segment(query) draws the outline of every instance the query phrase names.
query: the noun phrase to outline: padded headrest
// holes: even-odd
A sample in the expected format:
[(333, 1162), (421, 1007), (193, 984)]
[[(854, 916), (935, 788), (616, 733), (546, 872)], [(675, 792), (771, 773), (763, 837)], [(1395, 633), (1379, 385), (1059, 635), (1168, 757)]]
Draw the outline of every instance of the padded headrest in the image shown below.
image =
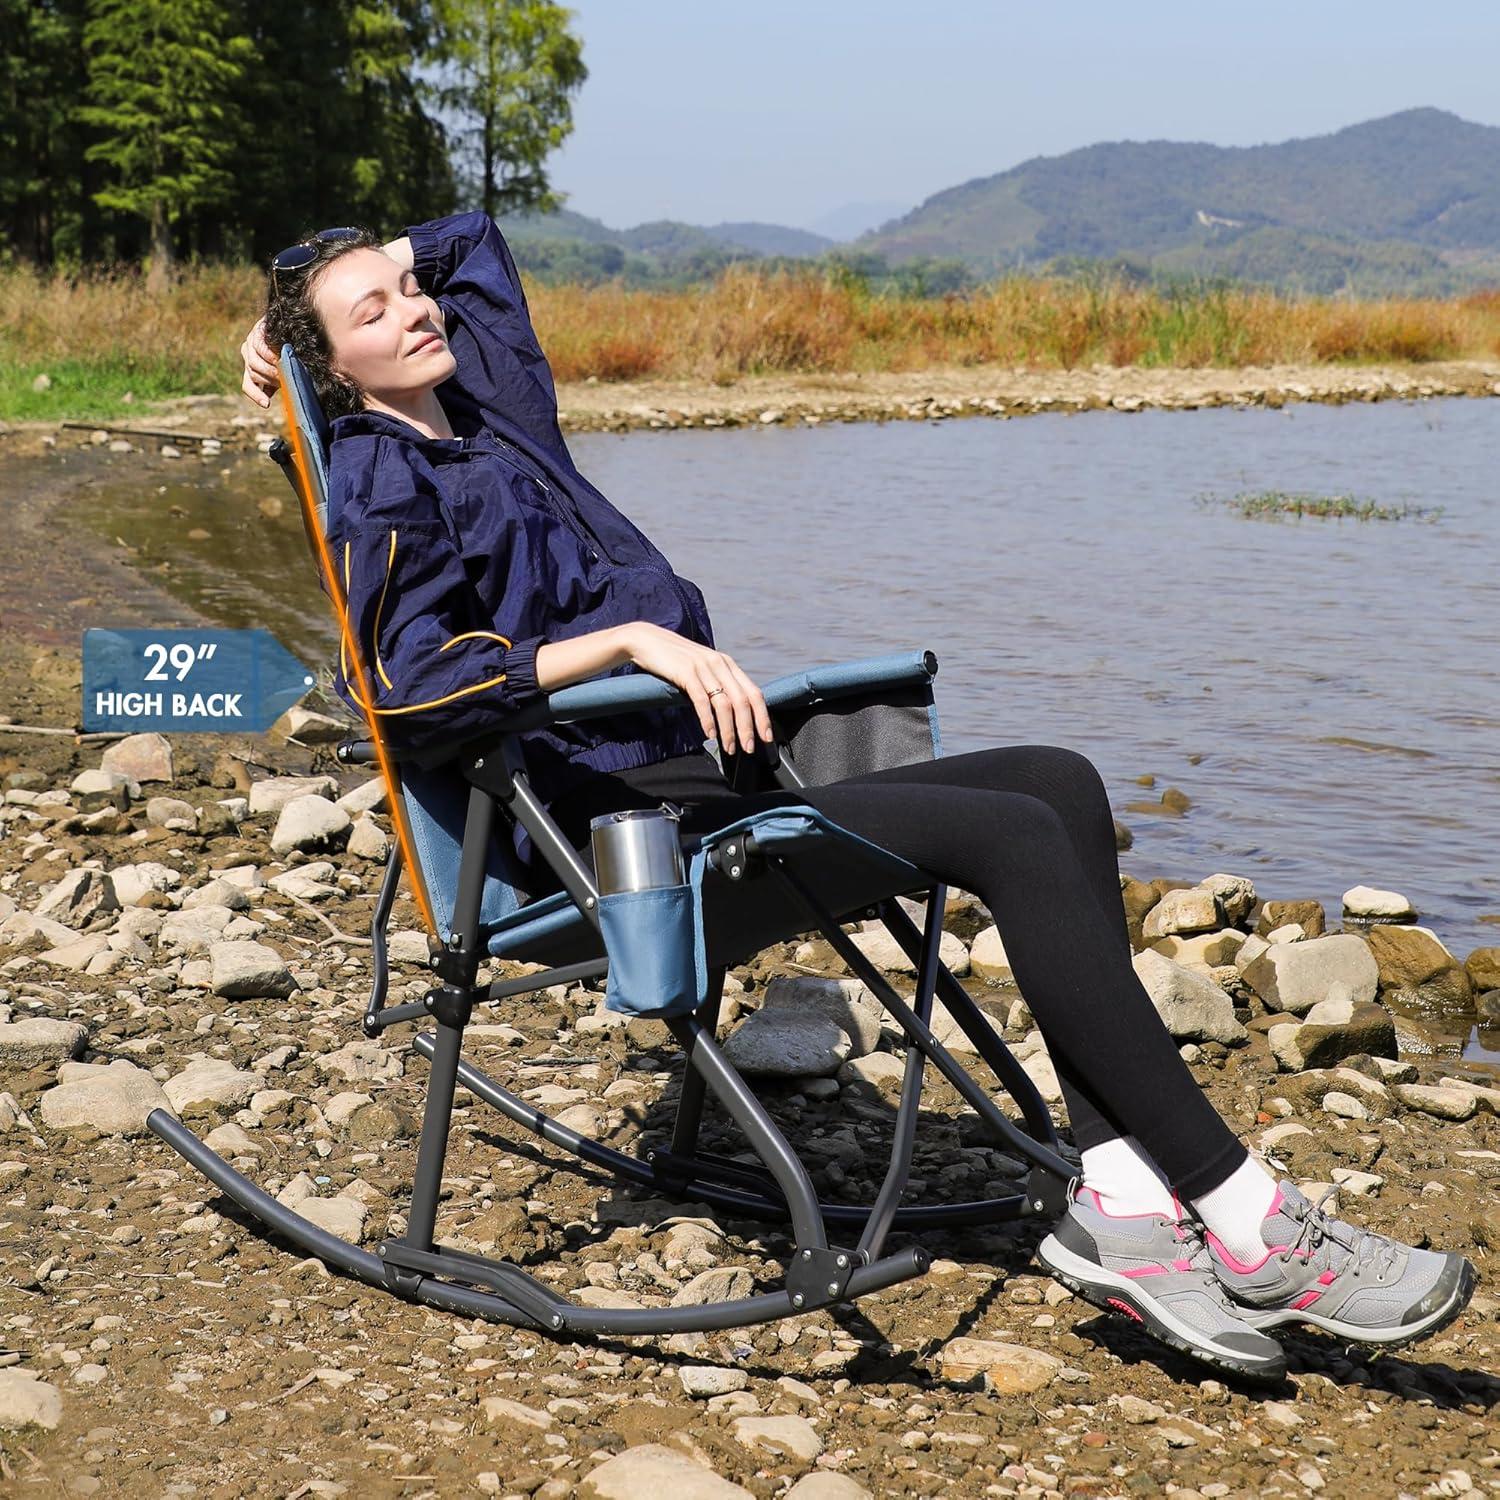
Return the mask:
[(310, 477), (314, 491), (313, 498), (321, 531), (326, 537), (328, 526), (328, 471), (331, 429), (316, 396), (312, 379), (289, 345), (282, 346), (280, 364), (304, 451), (311, 471)]

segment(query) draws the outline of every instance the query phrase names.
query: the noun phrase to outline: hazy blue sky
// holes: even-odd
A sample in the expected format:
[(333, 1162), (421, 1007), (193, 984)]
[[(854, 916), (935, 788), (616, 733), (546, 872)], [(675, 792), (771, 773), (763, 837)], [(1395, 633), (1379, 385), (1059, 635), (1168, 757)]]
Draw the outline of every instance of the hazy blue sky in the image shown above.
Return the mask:
[(1117, 0), (1075, 0), (1065, 5), (944, 0), (904, 4), (884, 0), (570, 0), (591, 74), (576, 103), (576, 132), (553, 159), (554, 184), (570, 194), (568, 206), (618, 227), (665, 216), (700, 223), (749, 218), (807, 226), (849, 202), (879, 202), (904, 210), (944, 187), (1006, 169), (1029, 157), (1112, 139), (1186, 139), (1242, 146), (1317, 133), (1417, 105), (1439, 106), (1481, 123), (1499, 124), (1500, 5), (1471, 0), (1416, 6), (1379, 0), (1264, 0), (1249, 9), (1201, 1), (1120, 5)]

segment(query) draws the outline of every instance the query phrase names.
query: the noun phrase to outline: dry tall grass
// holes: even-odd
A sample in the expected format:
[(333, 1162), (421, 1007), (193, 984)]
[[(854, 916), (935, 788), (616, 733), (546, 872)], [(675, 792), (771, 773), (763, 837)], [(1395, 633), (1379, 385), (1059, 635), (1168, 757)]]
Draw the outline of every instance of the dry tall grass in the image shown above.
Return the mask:
[[(534, 286), (529, 295), (538, 333), (558, 380), (675, 377), (726, 383), (753, 374), (915, 370), (935, 366), (1022, 365), (1045, 369), (1094, 364), (1184, 367), (1428, 360), (1500, 354), (1500, 292), (1449, 300), (1395, 299), (1355, 303), (1283, 297), (1262, 291), (1161, 292), (1110, 281), (1098, 284), (1015, 277), (964, 296), (928, 300), (875, 294), (820, 273), (775, 273), (734, 267), (709, 288), (648, 292), (620, 287)], [(238, 344), (261, 306), (264, 281), (256, 268), (211, 266), (187, 271), (166, 296), (150, 297), (135, 273), (44, 276), (23, 268), (0, 273), (0, 414), (24, 415), (35, 374), (49, 372), (55, 385), (44, 402), (105, 400), (131, 387), (140, 398), (238, 388)]]

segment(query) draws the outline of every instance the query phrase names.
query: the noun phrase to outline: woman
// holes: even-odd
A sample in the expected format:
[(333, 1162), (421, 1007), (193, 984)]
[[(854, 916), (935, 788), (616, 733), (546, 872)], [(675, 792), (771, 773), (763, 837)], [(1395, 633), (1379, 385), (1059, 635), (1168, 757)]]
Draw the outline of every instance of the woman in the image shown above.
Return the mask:
[[(1252, 1158), (1197, 1087), (1132, 967), (1110, 806), (1097, 770), (1077, 752), (1051, 746), (1006, 746), (863, 775), (820, 787), (737, 795), (701, 742), (715, 735), (731, 766), (745, 766), (773, 733), (761, 691), (714, 641), (702, 594), (576, 470), (557, 425), (555, 395), (508, 248), (492, 220), (473, 212), (418, 225), (388, 245), (367, 231), (328, 230), (276, 258), (267, 313), (243, 344), (246, 394), (266, 406), (279, 380), (272, 350), (289, 341), (307, 366), (332, 424), (329, 543), (344, 572), (351, 628), (368, 648), (375, 703), (393, 742), (417, 748), (454, 742), (544, 693), (597, 674), (641, 669), (679, 686), (692, 705), (669, 714), (629, 715), (529, 733), (525, 753), (537, 792), (587, 862), (589, 817), (612, 808), (682, 803), (689, 833), (759, 807), (798, 801), (986, 902), (1055, 1065), (1083, 1163), (1067, 1211), (1037, 1252), (1047, 1268), (1092, 1301), (1133, 1318), (1155, 1336), (1225, 1371), (1276, 1378), (1286, 1369), (1280, 1345), (1265, 1331), (1298, 1320), (1369, 1345), (1411, 1342), (1447, 1324), (1467, 1305), (1477, 1278), (1464, 1258), (1412, 1248), (1331, 1217)], [(341, 663), (340, 692), (358, 707)]]

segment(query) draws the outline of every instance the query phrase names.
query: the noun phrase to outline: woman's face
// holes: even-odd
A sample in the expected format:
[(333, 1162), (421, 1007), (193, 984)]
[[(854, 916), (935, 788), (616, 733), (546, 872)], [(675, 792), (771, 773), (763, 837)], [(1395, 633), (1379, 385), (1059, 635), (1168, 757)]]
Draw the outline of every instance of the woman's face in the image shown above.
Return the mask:
[(326, 267), (313, 291), (313, 300), (328, 336), (335, 366), (362, 387), (368, 396), (393, 405), (423, 390), (429, 390), (451, 377), (458, 365), (445, 340), (442, 314), (435, 301), (421, 291), (414, 274), (378, 249), (359, 248), (337, 258)]

